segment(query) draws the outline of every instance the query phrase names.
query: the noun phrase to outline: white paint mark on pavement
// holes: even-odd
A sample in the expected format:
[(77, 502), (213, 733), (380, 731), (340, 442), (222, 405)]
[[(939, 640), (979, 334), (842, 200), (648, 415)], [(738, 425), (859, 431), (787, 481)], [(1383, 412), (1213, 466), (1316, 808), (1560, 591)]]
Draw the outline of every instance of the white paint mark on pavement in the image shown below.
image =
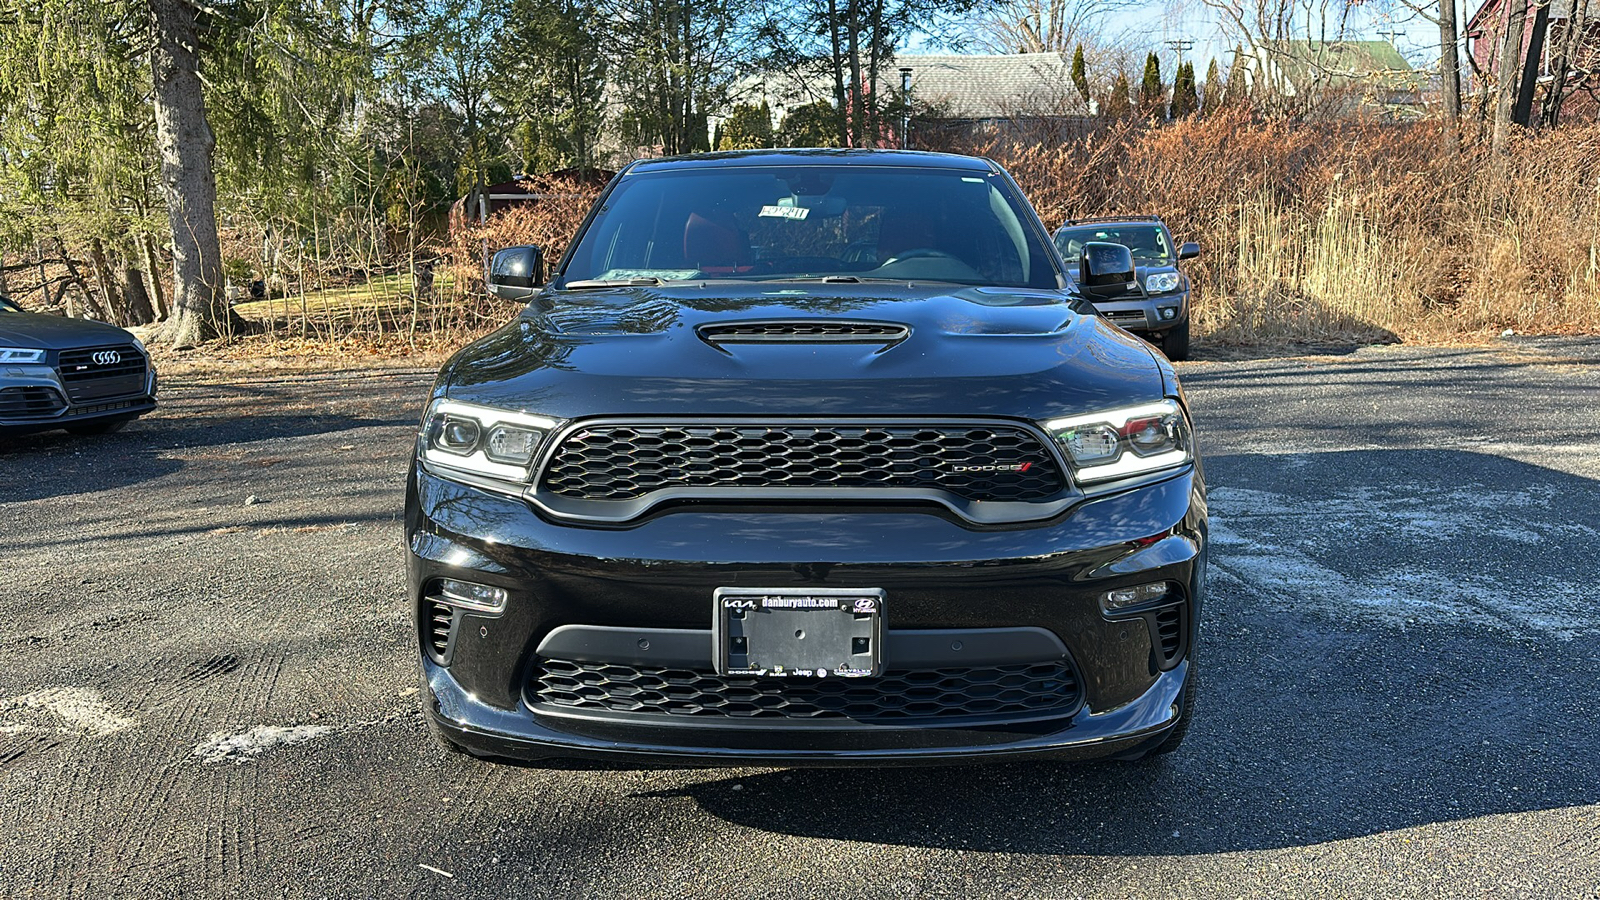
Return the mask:
[(281, 726), (259, 725), (242, 734), (217, 733), (195, 748), (194, 754), (209, 764), (231, 759), (241, 763), (274, 748), (302, 743), (332, 732), (332, 727), (316, 725)]
[(112, 711), (100, 694), (90, 689), (74, 687), (46, 689), (22, 695), (0, 699), (0, 733), (18, 733), (30, 731), (44, 731), (93, 737), (100, 737), (118, 732), (137, 725), (137, 719), (118, 715)]

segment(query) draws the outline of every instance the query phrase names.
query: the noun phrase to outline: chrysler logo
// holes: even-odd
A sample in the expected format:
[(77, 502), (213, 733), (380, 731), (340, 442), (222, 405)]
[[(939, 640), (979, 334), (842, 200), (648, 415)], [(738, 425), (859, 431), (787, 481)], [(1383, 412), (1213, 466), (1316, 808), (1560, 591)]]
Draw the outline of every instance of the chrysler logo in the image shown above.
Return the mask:
[(114, 365), (120, 362), (121, 356), (119, 352), (115, 350), (107, 350), (94, 353), (92, 357), (93, 362), (98, 365), (105, 366)]

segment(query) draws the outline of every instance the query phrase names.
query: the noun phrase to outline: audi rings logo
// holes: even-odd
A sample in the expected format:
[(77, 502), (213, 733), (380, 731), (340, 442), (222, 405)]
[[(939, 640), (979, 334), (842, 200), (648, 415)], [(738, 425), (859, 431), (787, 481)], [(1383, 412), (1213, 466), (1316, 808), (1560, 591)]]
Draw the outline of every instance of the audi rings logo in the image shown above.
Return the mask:
[(92, 357), (93, 362), (98, 365), (105, 366), (115, 365), (121, 361), (121, 355), (119, 351), (113, 350), (105, 350), (94, 353)]

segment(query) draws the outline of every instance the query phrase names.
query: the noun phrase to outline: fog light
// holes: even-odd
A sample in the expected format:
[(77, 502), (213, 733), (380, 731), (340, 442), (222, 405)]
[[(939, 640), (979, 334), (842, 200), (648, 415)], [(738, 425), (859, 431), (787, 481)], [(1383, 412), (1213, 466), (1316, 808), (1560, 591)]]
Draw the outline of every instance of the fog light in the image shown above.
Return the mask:
[(505, 589), (452, 579), (441, 579), (438, 583), (438, 599), (446, 604), (476, 611), (495, 614), (502, 613), (506, 608), (508, 596)]
[(1148, 603), (1160, 599), (1169, 593), (1169, 584), (1165, 582), (1157, 582), (1109, 591), (1103, 594), (1101, 600), (1103, 607), (1108, 611), (1116, 611)]
[(1158, 309), (1159, 319), (1166, 320), (1170, 320), (1175, 319), (1178, 311), (1176, 307), (1163, 307)]

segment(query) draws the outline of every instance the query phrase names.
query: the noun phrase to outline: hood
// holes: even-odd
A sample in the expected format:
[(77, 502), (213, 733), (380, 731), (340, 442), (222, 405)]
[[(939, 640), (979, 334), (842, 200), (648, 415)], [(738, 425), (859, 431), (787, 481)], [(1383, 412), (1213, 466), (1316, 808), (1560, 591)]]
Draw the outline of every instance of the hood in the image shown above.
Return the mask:
[[(1162, 374), (1144, 343), (1072, 307), (1065, 293), (1039, 290), (885, 285), (698, 284), (546, 294), (516, 321), (459, 352), (442, 370), (436, 396), (562, 418), (601, 415), (931, 416), (970, 415), (1046, 418), (1163, 396)], [(716, 340), (713, 335), (749, 330), (752, 322), (794, 332), (798, 326), (866, 325), (891, 337), (843, 340), (797, 336), (751, 342)]]
[(18, 313), (0, 313), (0, 346), (61, 350), (78, 347), (130, 343), (134, 338), (130, 333), (120, 328), (102, 322), (36, 313), (22, 312)]

